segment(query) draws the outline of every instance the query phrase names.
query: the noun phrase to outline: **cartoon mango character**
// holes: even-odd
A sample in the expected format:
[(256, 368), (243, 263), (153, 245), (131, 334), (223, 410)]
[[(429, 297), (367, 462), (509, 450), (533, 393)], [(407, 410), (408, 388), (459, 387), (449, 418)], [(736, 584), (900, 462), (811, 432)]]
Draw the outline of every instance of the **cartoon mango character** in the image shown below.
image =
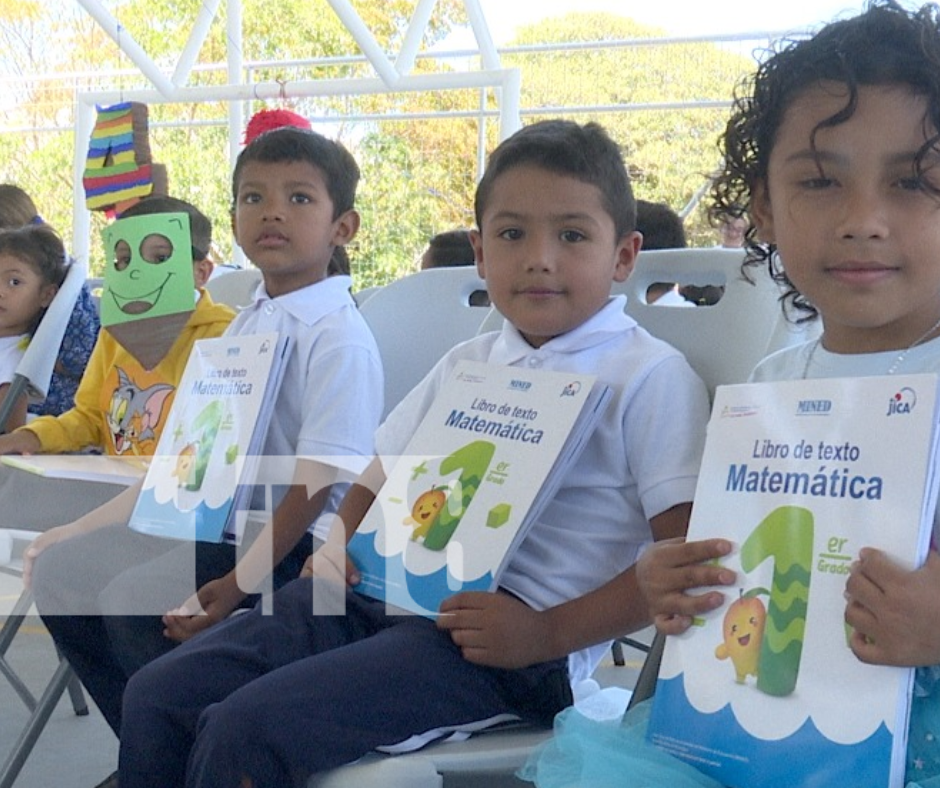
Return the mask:
[(403, 524), (415, 526), (411, 536), (412, 541), (425, 538), (438, 513), (446, 502), (446, 488), (434, 488), (421, 494), (415, 501), (412, 507), (411, 514), (403, 520)]
[(176, 465), (170, 476), (177, 478), (177, 483), (179, 487), (184, 487), (191, 482), (195, 471), (195, 466), (197, 450), (197, 445), (194, 443), (189, 443), (178, 453)]
[(766, 610), (762, 601), (758, 598), (758, 594), (768, 594), (767, 589), (759, 588), (740, 594), (740, 598), (731, 604), (725, 614), (723, 622), (723, 643), (716, 648), (715, 655), (718, 660), (730, 659), (734, 667), (737, 684), (744, 684), (747, 675), (757, 677), (762, 643), (766, 619)]

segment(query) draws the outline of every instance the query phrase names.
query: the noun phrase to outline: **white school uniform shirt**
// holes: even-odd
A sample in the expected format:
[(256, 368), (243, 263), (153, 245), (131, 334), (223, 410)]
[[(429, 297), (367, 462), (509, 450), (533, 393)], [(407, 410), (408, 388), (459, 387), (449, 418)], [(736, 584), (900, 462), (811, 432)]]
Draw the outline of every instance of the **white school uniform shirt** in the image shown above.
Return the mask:
[[(464, 359), (500, 364), (595, 374), (612, 388), (612, 399), (575, 466), (514, 554), (499, 584), (539, 611), (591, 592), (631, 566), (652, 538), (648, 519), (692, 498), (703, 447), (709, 404), (706, 388), (678, 351), (647, 333), (623, 312), (624, 296), (617, 296), (581, 326), (534, 349), (507, 320), (501, 332), (487, 333), (453, 348), (391, 413), (376, 434), (376, 449), (387, 469), (402, 452), (456, 361)], [(609, 647), (609, 642), (569, 655), (569, 676), (573, 684), (589, 677)]]
[[(372, 333), (361, 316), (349, 292), (352, 281), (349, 276), (332, 276), (301, 289), (275, 298), (269, 297), (262, 281), (255, 294), (253, 303), (239, 312), (226, 331), (225, 335), (242, 335), (273, 331), (293, 337), (293, 345), (264, 446), (265, 456), (307, 457), (358, 475), (374, 455), (373, 438), (384, 408), (384, 380), (381, 358)], [(335, 512), (344, 490), (335, 487), (324, 512)], [(329, 517), (318, 519), (319, 528), (310, 527), (317, 537), (325, 539)]]

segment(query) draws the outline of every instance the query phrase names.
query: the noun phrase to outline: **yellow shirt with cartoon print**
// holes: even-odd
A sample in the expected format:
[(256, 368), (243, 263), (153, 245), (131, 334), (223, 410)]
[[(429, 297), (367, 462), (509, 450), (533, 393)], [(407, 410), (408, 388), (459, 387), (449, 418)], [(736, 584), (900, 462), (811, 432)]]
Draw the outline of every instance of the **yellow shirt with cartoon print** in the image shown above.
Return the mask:
[(104, 328), (100, 333), (76, 393), (74, 407), (61, 415), (40, 417), (21, 428), (33, 432), (40, 440), (42, 453), (67, 453), (95, 447), (112, 456), (149, 456), (153, 454), (195, 340), (220, 336), (234, 317), (233, 309), (214, 302), (203, 289), (195, 309), (168, 353), (153, 369), (147, 370)]

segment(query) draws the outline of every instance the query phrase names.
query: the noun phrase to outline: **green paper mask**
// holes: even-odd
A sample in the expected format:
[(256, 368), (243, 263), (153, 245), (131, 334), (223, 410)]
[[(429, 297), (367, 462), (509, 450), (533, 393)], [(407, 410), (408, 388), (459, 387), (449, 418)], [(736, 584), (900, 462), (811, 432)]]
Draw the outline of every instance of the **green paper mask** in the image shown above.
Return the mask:
[(194, 311), (194, 294), (193, 257), (189, 217), (186, 213), (160, 213), (117, 220), (105, 228), (102, 235), (107, 262), (100, 306), (102, 326), (112, 326), (134, 321)]

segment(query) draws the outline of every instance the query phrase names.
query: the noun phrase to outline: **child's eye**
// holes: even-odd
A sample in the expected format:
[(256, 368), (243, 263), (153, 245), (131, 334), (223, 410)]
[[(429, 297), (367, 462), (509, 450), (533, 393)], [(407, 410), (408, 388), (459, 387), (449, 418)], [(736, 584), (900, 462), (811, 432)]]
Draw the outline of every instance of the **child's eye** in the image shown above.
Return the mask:
[(560, 238), (564, 241), (570, 243), (576, 243), (585, 240), (586, 238), (585, 234), (576, 230), (566, 230), (561, 233)]
[(930, 185), (927, 179), (921, 176), (912, 176), (899, 179), (897, 182), (897, 186), (901, 189), (907, 191), (930, 191)]
[(114, 266), (117, 271), (122, 271), (127, 268), (130, 263), (130, 255), (116, 255), (114, 262)]
[(507, 240), (519, 240), (522, 236), (522, 231), (517, 228), (508, 228), (497, 233), (497, 237)]
[(245, 204), (256, 204), (260, 202), (261, 198), (259, 194), (252, 192), (248, 192), (241, 195), (241, 202)]
[(291, 195), (291, 202), (298, 204), (308, 204), (312, 201), (309, 195), (302, 193), (296, 193)]
[(800, 181), (800, 185), (804, 188), (812, 190), (818, 190), (827, 188), (834, 185), (836, 183), (833, 179), (823, 176), (816, 176), (818, 177), (808, 178)]
[(22, 284), (22, 280), (18, 278), (14, 277), (7, 282), (10, 287), (17, 287)]

